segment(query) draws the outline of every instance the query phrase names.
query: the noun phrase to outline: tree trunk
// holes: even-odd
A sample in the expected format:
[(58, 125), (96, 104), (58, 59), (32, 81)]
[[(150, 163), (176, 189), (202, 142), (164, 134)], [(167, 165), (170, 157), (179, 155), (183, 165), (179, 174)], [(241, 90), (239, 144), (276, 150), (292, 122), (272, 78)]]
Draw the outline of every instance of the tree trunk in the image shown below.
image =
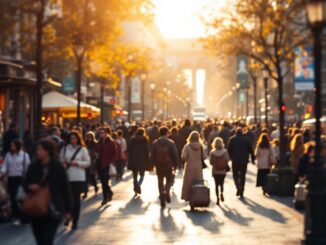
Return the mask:
[(43, 47), (42, 43), (43, 35), (43, 23), (45, 7), (45, 0), (41, 0), (40, 3), (40, 10), (37, 16), (36, 25), (37, 23), (36, 29), (37, 27), (36, 34), (36, 54), (35, 58), (36, 62), (36, 75), (37, 81), (35, 90), (34, 95), (34, 128), (36, 137), (39, 137), (41, 133), (42, 123), (42, 99), (43, 77)]

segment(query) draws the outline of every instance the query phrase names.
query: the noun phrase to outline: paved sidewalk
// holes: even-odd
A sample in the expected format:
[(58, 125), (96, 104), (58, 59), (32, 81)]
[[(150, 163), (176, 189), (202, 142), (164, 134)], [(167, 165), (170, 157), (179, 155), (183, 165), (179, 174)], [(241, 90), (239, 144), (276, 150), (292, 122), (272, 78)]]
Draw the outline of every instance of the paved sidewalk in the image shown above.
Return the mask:
[[(100, 207), (101, 195), (95, 197), (91, 195), (83, 204), (83, 209), (79, 228), (76, 232), (66, 231), (63, 226), (59, 228), (55, 244), (97, 245), (112, 244), (222, 244), (248, 244), (252, 245), (259, 244), (264, 245), (271, 244), (275, 245), (282, 244), (299, 244), (303, 237), (303, 215), (294, 210), (292, 206), (291, 198), (271, 198), (263, 196), (261, 190), (255, 187), (256, 169), (253, 165), (248, 169), (245, 199), (242, 201), (235, 197), (235, 189), (230, 172), (226, 178), (225, 191), (225, 202), (219, 208), (215, 204), (215, 191), (209, 170), (205, 170), (205, 175), (210, 181), (212, 201), (209, 209), (196, 212), (190, 212), (190, 208), (179, 199), (181, 191), (182, 178), (178, 177), (175, 184), (172, 202), (165, 210), (161, 210), (159, 205), (156, 176), (152, 174), (147, 174), (143, 186), (143, 195), (138, 198), (133, 198), (133, 191), (131, 175), (127, 172), (125, 180), (113, 186), (115, 194), (113, 201), (108, 206)], [(8, 224), (0, 225), (0, 243), (6, 245), (23, 245), (35, 244), (29, 226), (19, 227), (13, 227)]]

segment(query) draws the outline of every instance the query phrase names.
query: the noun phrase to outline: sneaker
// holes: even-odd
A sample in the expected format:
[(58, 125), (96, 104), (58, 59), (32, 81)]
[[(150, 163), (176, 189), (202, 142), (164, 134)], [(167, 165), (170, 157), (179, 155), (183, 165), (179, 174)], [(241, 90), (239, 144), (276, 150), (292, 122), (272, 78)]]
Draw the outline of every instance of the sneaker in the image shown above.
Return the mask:
[(20, 221), (21, 220), (16, 219), (18, 220), (16, 220), (13, 222), (13, 226), (21, 226), (22, 225)]
[(224, 195), (222, 193), (220, 196), (222, 202), (224, 202)]
[(241, 190), (237, 189), (236, 196), (240, 196), (240, 191)]
[(107, 204), (109, 202), (108, 199), (106, 199), (102, 201), (101, 205), (103, 206)]

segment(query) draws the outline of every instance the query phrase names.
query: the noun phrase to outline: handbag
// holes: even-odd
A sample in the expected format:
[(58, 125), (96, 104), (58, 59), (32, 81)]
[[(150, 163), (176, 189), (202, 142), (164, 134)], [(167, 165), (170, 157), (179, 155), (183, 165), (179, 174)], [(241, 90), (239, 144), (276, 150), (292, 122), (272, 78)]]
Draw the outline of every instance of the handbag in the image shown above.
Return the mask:
[(34, 218), (38, 218), (46, 216), (49, 212), (50, 194), (49, 187), (46, 185), (44, 185), (47, 179), (47, 175), (42, 178), (40, 186), (42, 187), (37, 191), (35, 192), (31, 192), (27, 194), (22, 204), (21, 210), (23, 214)]
[(117, 176), (117, 170), (115, 165), (114, 164), (110, 164), (109, 167), (109, 176), (112, 177)]
[(203, 151), (203, 147), (201, 147), (201, 157), (202, 167), (203, 169), (207, 168), (207, 166), (205, 162)]

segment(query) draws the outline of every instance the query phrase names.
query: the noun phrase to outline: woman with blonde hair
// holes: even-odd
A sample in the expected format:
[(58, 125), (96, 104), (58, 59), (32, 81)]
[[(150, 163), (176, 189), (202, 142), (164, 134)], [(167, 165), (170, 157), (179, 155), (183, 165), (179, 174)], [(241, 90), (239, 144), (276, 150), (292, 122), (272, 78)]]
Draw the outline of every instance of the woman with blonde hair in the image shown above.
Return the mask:
[(203, 148), (202, 142), (199, 134), (197, 131), (193, 131), (189, 136), (187, 140), (187, 144), (184, 147), (182, 151), (182, 159), (185, 163), (185, 167), (183, 179), (182, 193), (181, 198), (186, 201), (190, 201), (191, 189), (193, 182), (203, 180), (203, 163), (202, 165), (203, 160), (207, 158), (207, 156)]
[(258, 187), (262, 187), (263, 191), (263, 195), (267, 195), (266, 194), (267, 177), (270, 172), (271, 167), (276, 164), (277, 161), (269, 138), (267, 134), (264, 133), (260, 135), (255, 152), (255, 154), (257, 161), (258, 172), (257, 177), (257, 181), (256, 186)]
[[(230, 169), (231, 168), (227, 165), (230, 159), (228, 152), (225, 148), (223, 141), (223, 139), (219, 137), (216, 137), (213, 142), (211, 146), (212, 150), (210, 153), (209, 160), (210, 158), (210, 164), (213, 166), (212, 171), (212, 175), (214, 179), (215, 183), (217, 200), (216, 204), (219, 205), (219, 201), (225, 202), (224, 201), (224, 197), (223, 193), (224, 189), (224, 182), (226, 174)], [(219, 188), (220, 190), (220, 197), (219, 194)]]
[(290, 163), (291, 163), (292, 170), (296, 177), (297, 177), (298, 173), (298, 165), (301, 158), (304, 154), (304, 144), (303, 135), (301, 134), (296, 134), (291, 141), (290, 145), (291, 153)]

